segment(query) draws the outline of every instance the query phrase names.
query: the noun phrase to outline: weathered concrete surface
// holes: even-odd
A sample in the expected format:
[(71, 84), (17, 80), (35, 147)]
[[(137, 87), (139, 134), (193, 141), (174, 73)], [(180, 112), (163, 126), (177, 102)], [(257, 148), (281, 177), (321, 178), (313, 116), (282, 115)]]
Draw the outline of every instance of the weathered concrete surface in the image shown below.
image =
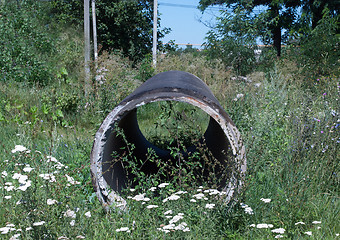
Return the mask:
[[(148, 142), (142, 134), (139, 128), (137, 120), (136, 111), (138, 107), (152, 102), (161, 101), (178, 101), (190, 104), (199, 108), (211, 116), (208, 127), (204, 135), (206, 145), (216, 159), (224, 166), (232, 166), (233, 170), (228, 173), (226, 178), (219, 183), (221, 189), (227, 193), (225, 198), (226, 202), (230, 201), (234, 193), (238, 191), (242, 185), (242, 179), (246, 170), (246, 162), (245, 151), (240, 134), (235, 125), (204, 82), (195, 76), (189, 73), (178, 71), (170, 71), (158, 74), (148, 80), (122, 101), (105, 119), (96, 134), (91, 154), (91, 172), (94, 189), (100, 201), (107, 210), (109, 205), (124, 208), (126, 204), (125, 200), (120, 197), (119, 193), (126, 185), (128, 175), (122, 165), (114, 161), (127, 150), (121, 150), (127, 144), (117, 132), (117, 127), (123, 131), (125, 136), (129, 143), (134, 144), (135, 148), (133, 154), (139, 159), (145, 159), (148, 148), (152, 148), (161, 159), (168, 159), (170, 156), (169, 151), (157, 147)], [(144, 167), (143, 171), (152, 172), (155, 167), (151, 164)], [(111, 156), (114, 151), (117, 157)]]

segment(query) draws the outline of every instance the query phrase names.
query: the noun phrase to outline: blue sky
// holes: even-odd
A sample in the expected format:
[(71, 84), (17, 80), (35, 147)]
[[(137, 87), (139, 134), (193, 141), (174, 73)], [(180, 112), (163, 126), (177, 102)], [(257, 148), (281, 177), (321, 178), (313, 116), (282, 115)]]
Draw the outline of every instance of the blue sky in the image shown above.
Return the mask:
[(214, 23), (215, 16), (219, 13), (217, 8), (211, 9), (206, 11), (203, 15), (197, 8), (199, 0), (158, 0), (158, 10), (160, 17), (161, 28), (167, 27), (173, 30), (161, 40), (165, 43), (172, 40), (179, 44), (200, 44), (204, 43), (206, 34), (210, 29), (210, 28), (204, 25), (201, 21), (210, 24)]

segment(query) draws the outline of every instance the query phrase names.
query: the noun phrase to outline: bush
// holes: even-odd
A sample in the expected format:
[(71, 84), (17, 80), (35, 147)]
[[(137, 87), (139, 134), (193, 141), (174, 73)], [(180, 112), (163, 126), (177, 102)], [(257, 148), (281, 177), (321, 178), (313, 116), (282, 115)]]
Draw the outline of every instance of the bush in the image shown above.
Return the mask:
[(323, 18), (319, 22), (315, 29), (314, 29), (308, 34), (302, 36), (299, 45), (301, 47), (296, 47), (296, 51), (294, 53), (296, 56), (299, 64), (303, 71), (307, 76), (311, 76), (328, 75), (332, 73), (339, 74), (340, 69), (339, 52), (339, 44), (340, 36), (338, 33), (339, 17), (331, 17), (329, 11), (324, 11)]
[(52, 79), (53, 73), (53, 68), (47, 64), (48, 60), (55, 52), (55, 44), (54, 37), (49, 34), (49, 25), (43, 25), (43, 17), (40, 15), (45, 15), (43, 7), (39, 2), (26, 0), (28, 1), (20, 1), (20, 7), (13, 2), (6, 2), (1, 4), (0, 17), (0, 78), (4, 81), (8, 81), (12, 80), (20, 82), (38, 83), (43, 85), (47, 83)]

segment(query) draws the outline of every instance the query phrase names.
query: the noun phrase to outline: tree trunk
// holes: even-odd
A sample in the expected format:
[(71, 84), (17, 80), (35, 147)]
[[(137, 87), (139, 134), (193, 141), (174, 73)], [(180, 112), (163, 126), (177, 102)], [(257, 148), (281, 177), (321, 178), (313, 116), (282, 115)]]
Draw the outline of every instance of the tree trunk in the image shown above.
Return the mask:
[[(281, 55), (281, 25), (279, 13), (279, 6), (275, 4), (276, 5), (270, 5), (270, 8), (269, 8), (271, 19), (269, 19), (273, 22), (270, 27), (271, 29), (272, 37), (273, 41), (273, 45), (275, 49), (277, 52), (277, 57), (280, 57)], [(279, 19), (274, 19), (277, 18)]]
[(320, 4), (318, 7), (316, 7), (312, 5), (311, 4), (312, 16), (312, 29), (316, 29), (315, 28), (320, 20), (322, 19), (323, 15), (322, 13), (325, 7), (325, 4), (322, 0)]
[(277, 57), (280, 57), (281, 55), (281, 30), (280, 26), (276, 26), (273, 30), (273, 45), (277, 52)]

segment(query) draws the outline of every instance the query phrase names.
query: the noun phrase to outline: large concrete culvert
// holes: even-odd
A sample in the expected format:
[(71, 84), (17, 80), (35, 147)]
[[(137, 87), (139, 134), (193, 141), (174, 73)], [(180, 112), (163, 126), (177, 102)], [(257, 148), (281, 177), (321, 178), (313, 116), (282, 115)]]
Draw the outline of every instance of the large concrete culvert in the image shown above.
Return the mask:
[[(160, 101), (177, 101), (192, 105), (202, 110), (210, 116), (209, 124), (202, 138), (205, 142), (206, 146), (213, 156), (216, 159), (224, 166), (233, 166), (225, 179), (218, 183), (220, 189), (226, 192), (225, 202), (229, 202), (235, 192), (239, 191), (246, 168), (246, 160), (244, 147), (239, 132), (234, 124), (206, 84), (197, 77), (187, 72), (174, 71), (160, 73), (149, 79), (123, 100), (104, 120), (96, 134), (91, 154), (91, 172), (94, 189), (100, 201), (107, 210), (110, 205), (121, 207), (125, 207), (126, 202), (119, 194), (121, 190), (125, 188), (129, 175), (121, 164), (117, 161), (122, 155), (126, 156), (126, 141), (134, 145), (133, 155), (138, 159), (145, 159), (149, 148), (153, 149), (159, 158), (163, 160), (170, 158), (169, 150), (156, 147), (145, 138), (139, 128), (136, 111), (138, 107), (150, 103)], [(146, 164), (143, 171), (152, 173), (155, 166)], [(121, 137), (124, 132), (125, 140)]]

